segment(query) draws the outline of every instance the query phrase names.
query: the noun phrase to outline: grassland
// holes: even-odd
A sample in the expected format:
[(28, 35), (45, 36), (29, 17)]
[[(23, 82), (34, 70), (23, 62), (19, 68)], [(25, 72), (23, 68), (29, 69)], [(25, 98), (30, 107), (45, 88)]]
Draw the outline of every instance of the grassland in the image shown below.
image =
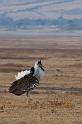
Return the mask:
[[(39, 37), (35, 38), (21, 38), (23, 39), (17, 38), (19, 39), (13, 38), (0, 38), (0, 124), (82, 124), (82, 41), (80, 37), (47, 37), (41, 38), (43, 37)], [(11, 84), (15, 79), (15, 74), (19, 71), (26, 69), (28, 69), (33, 65), (36, 60), (41, 58), (43, 63), (45, 67), (45, 76), (43, 80), (41, 81), (39, 87), (35, 90), (30, 93), (28, 97), (25, 95), (19, 96), (19, 97), (9, 93), (8, 89)]]

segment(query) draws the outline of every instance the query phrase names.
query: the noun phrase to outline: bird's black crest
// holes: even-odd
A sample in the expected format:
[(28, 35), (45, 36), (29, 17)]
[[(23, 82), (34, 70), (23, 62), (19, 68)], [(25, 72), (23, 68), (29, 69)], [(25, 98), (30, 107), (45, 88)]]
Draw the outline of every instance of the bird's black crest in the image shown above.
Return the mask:
[(42, 64), (40, 59), (38, 62), (38, 64)]

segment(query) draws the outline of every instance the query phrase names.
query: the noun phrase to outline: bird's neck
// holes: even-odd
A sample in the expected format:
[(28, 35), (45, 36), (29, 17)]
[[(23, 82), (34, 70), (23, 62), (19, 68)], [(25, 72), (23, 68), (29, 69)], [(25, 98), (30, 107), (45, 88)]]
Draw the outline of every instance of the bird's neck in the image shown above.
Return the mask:
[(44, 71), (38, 66), (36, 66), (35, 71), (35, 75), (38, 80), (42, 79), (43, 75), (44, 75)]

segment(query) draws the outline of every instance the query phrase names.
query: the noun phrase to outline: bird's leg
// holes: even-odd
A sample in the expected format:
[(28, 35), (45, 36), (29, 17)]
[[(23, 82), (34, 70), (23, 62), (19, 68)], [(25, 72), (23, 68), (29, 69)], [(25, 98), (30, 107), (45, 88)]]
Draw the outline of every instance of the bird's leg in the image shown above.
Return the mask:
[(28, 98), (28, 91), (26, 91), (26, 95)]
[(27, 98), (28, 96), (28, 94), (30, 90), (30, 83), (28, 83), (28, 87), (26, 93)]
[(26, 93), (27, 98), (30, 91), (30, 87), (26, 92)]

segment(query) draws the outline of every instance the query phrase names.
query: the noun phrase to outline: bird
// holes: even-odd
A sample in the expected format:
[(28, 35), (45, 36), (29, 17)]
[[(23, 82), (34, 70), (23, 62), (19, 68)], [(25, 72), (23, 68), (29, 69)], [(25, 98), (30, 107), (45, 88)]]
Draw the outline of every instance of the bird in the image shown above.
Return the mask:
[(27, 97), (28, 96), (28, 92), (31, 90), (35, 89), (39, 84), (39, 81), (43, 78), (44, 74), (44, 70), (45, 72), (44, 68), (43, 64), (42, 66), (41, 60), (37, 60), (39, 61), (36, 61), (34, 67), (30, 67), (32, 68), (29, 70), (27, 70), (19, 72), (18, 73), (16, 76), (16, 81), (14, 81), (11, 85), (9, 89), (9, 92), (14, 94), (18, 96), (22, 95), (22, 94), (26, 93)]
[(23, 95), (21, 94), (27, 93), (27, 95), (29, 91), (34, 88), (34, 87), (39, 85), (39, 81), (38, 80), (34, 75), (34, 68), (33, 66), (30, 70), (30, 73), (27, 75), (26, 75), (23, 77), (13, 82), (9, 88), (9, 92), (14, 94), (18, 96)]

